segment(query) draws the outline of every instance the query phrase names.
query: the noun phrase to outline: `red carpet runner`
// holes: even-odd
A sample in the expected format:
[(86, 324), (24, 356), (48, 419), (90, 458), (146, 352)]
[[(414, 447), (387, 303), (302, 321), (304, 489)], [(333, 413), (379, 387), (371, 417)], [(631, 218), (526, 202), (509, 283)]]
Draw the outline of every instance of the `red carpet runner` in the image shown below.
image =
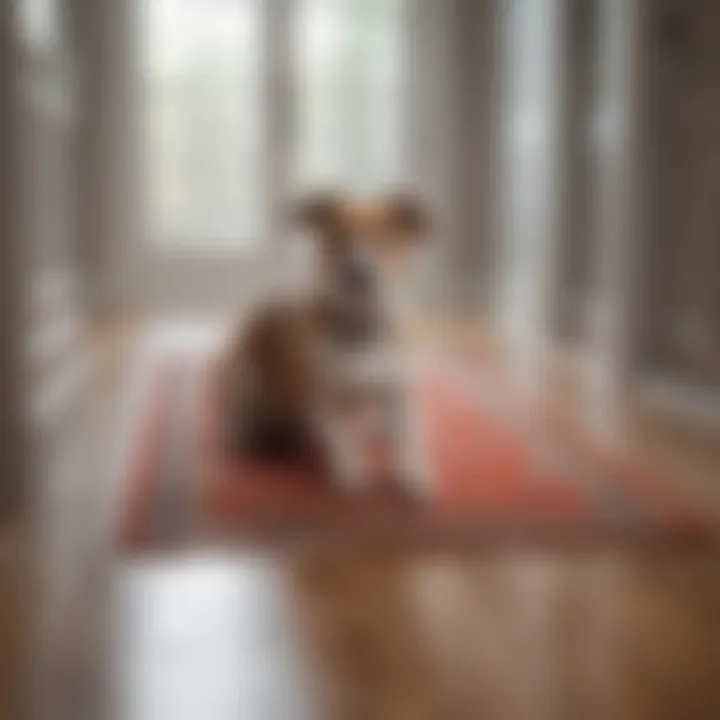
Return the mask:
[(236, 541), (285, 542), (368, 540), (419, 542), (432, 546), (445, 543), (519, 540), (532, 542), (557, 541), (574, 544), (633, 540), (682, 542), (708, 539), (712, 533), (711, 523), (662, 490), (659, 484), (599, 447), (574, 428), (532, 418), (533, 411), (514, 398), (510, 388), (491, 383), (480, 375), (435, 362), (421, 374), (417, 389), (425, 422), (433, 490), (428, 500), (417, 502), (393, 486), (377, 487), (350, 494), (335, 487), (324, 472), (310, 463), (268, 464), (235, 457), (222, 450), (217, 434), (209, 371), (202, 362), (172, 360), (152, 372), (135, 430), (123, 488), (119, 546), (124, 552), (167, 546), (184, 540), (195, 543)]

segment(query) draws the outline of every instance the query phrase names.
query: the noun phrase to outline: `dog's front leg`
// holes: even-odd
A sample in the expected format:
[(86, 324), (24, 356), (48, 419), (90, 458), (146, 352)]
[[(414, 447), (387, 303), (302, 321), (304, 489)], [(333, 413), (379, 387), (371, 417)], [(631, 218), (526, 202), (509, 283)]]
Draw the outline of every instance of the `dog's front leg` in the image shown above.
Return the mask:
[(424, 498), (430, 494), (432, 486), (427, 455), (427, 444), (424, 429), (422, 415), (410, 380), (402, 383), (400, 391), (394, 394), (395, 404), (395, 462), (398, 479), (414, 497)]
[(358, 490), (365, 485), (366, 478), (361, 455), (356, 443), (353, 443), (351, 435), (336, 416), (328, 411), (323, 411), (317, 414), (315, 423), (323, 453), (335, 480), (344, 488), (350, 490)]

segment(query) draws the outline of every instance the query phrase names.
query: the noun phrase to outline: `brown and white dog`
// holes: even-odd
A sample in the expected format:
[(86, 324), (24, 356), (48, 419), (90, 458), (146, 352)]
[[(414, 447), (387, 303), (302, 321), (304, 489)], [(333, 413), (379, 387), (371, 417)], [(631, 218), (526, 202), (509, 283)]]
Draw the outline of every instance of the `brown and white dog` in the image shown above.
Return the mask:
[(409, 263), (427, 229), (428, 217), (423, 205), (410, 196), (391, 196), (375, 201), (352, 201), (335, 195), (321, 195), (299, 203), (293, 218), (300, 228), (311, 233), (317, 250), (316, 275), (311, 290), (298, 299), (275, 299), (261, 305), (232, 339), (222, 364), (221, 385), (227, 434), (236, 446), (253, 453), (284, 454), (308, 446), (319, 448), (337, 481), (347, 488), (360, 488), (372, 480), (361, 451), (342, 420), (348, 408), (359, 403), (369, 407), (389, 441), (393, 479), (406, 485), (414, 493), (424, 494), (428, 490), (419, 418), (413, 407), (409, 384), (409, 368), (398, 336), (403, 313), (402, 296)]

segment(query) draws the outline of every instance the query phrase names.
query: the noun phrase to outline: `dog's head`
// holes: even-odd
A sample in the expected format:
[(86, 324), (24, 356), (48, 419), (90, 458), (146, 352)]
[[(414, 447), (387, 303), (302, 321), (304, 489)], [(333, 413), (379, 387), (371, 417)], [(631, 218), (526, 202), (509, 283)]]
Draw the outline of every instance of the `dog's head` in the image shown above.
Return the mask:
[(381, 297), (402, 280), (422, 238), (426, 236), (429, 223), (428, 212), (420, 201), (411, 195), (397, 194), (370, 201), (351, 200), (331, 194), (323, 194), (300, 201), (295, 209), (295, 220), (303, 228), (309, 231), (319, 244), (322, 279), (336, 294), (359, 301), (372, 301)]

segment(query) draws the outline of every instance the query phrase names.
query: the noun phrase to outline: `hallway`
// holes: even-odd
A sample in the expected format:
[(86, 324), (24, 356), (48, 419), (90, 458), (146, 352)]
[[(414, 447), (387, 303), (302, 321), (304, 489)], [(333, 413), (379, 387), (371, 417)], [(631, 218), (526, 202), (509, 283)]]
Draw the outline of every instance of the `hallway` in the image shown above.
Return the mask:
[[(0, 0), (0, 629), (0, 719), (5, 720), (325, 720), (713, 720), (720, 717), (720, 212), (720, 3), (713, 0), (101, 0)], [(397, 344), (467, 360), (471, 383), (454, 385), (433, 437), (449, 438), (438, 498), (422, 506), (397, 492), (386, 505), (341, 495), (321, 472), (313, 488), (266, 482), (233, 457), (208, 495), (192, 494), (207, 478), (192, 461), (218, 461), (218, 453), (191, 454), (207, 436), (208, 405), (186, 403), (199, 373), (172, 377), (146, 408), (150, 361), (169, 341), (201, 354), (268, 293), (335, 287), (316, 250), (344, 233), (310, 232), (299, 223), (298, 203), (318, 189), (335, 189), (353, 199), (412, 197), (428, 217), (417, 260), (405, 279), (410, 319)], [(138, 525), (153, 542), (124, 543), (122, 530), (138, 496)], [(132, 466), (140, 438), (152, 462)], [(402, 294), (394, 281), (374, 283), (389, 295)]]

